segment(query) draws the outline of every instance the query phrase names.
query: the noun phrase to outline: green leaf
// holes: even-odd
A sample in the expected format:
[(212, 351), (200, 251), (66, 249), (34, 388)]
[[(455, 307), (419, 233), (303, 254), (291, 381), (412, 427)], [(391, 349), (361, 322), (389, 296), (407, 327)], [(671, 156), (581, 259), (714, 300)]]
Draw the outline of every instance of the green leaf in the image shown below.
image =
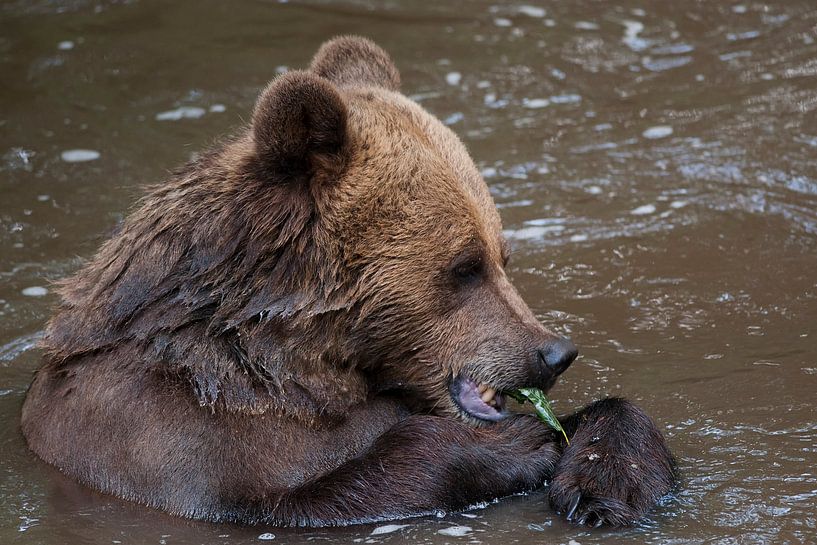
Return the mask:
[(508, 393), (509, 395), (520, 403), (529, 402), (533, 405), (539, 420), (548, 425), (555, 430), (561, 432), (569, 446), (570, 443), (565, 431), (559, 422), (545, 393), (538, 389), (534, 388), (522, 388)]

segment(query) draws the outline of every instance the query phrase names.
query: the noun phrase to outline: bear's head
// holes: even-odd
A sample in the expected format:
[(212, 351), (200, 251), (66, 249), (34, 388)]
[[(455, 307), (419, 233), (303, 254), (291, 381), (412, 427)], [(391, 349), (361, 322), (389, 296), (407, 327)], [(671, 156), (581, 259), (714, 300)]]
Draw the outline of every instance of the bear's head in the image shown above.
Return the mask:
[[(258, 98), (249, 130), (188, 166), (150, 195), (85, 271), (64, 286), (63, 312), (52, 321), (48, 341), (53, 357), (64, 360), (89, 349), (82, 336), (104, 346), (138, 345), (139, 358), (157, 368), (184, 369), (202, 404), (263, 411), (269, 406), (283, 412), (308, 406), (319, 413), (339, 410), (375, 392), (393, 392), (417, 409), (460, 417), (476, 424), (505, 417), (502, 392), (530, 385), (547, 390), (577, 355), (574, 345), (543, 328), (512, 286), (504, 270), (510, 256), (498, 214), (485, 183), (460, 140), (446, 126), (399, 92), (399, 74), (387, 54), (366, 39), (342, 36), (323, 45), (307, 71), (292, 71), (274, 79)], [(90, 323), (80, 307), (104, 309)]]

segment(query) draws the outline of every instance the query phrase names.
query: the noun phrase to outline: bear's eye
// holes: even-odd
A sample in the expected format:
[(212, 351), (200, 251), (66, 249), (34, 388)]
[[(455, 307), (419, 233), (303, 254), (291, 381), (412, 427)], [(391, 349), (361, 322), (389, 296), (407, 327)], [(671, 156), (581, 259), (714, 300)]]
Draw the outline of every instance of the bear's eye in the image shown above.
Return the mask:
[(480, 279), (484, 271), (484, 267), (483, 260), (479, 257), (471, 257), (455, 265), (452, 270), (452, 273), (455, 279), (460, 283), (470, 283)]

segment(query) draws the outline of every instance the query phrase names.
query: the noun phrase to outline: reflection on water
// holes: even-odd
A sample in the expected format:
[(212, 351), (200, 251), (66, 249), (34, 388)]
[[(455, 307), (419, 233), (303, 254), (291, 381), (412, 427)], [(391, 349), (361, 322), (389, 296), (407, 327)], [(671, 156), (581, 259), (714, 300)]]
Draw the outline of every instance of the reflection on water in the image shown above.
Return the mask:
[[(4, 543), (248, 543), (252, 542), (465, 543), (803, 543), (817, 540), (817, 423), (813, 403), (817, 382), (817, 114), (817, 9), (807, 0), (778, 6), (744, 2), (470, 2), (466, 11), (456, 2), (293, 1), (234, 4), (214, 2), (98, 2), (67, 0), (0, 4), (0, 193), (0, 419), (0, 540)], [(583, 354), (553, 393), (558, 410), (568, 411), (606, 394), (627, 395), (646, 407), (665, 430), (685, 476), (681, 489), (642, 527), (620, 531), (588, 531), (565, 524), (545, 507), (543, 492), (510, 498), (469, 512), (386, 525), (312, 531), (217, 526), (178, 520), (88, 491), (64, 479), (26, 452), (16, 425), (21, 401), (39, 356), (34, 348), (53, 298), (50, 282), (74, 270), (126, 213), (144, 183), (152, 182), (246, 119), (256, 94), (268, 77), (305, 64), (322, 40), (339, 33), (367, 34), (392, 52), (402, 70), (405, 92), (449, 124), (467, 143), (489, 184), (515, 249), (510, 274), (541, 320), (574, 338)]]

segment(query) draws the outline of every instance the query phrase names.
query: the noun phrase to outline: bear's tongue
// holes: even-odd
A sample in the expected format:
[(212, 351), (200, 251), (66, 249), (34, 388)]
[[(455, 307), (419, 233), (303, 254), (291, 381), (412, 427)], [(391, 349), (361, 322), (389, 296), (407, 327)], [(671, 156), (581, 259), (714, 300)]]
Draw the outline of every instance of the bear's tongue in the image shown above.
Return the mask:
[(452, 396), (461, 409), (473, 417), (491, 421), (503, 420), (507, 415), (504, 409), (504, 396), (487, 386), (478, 386), (472, 379), (461, 377), (453, 381), (451, 390)]

